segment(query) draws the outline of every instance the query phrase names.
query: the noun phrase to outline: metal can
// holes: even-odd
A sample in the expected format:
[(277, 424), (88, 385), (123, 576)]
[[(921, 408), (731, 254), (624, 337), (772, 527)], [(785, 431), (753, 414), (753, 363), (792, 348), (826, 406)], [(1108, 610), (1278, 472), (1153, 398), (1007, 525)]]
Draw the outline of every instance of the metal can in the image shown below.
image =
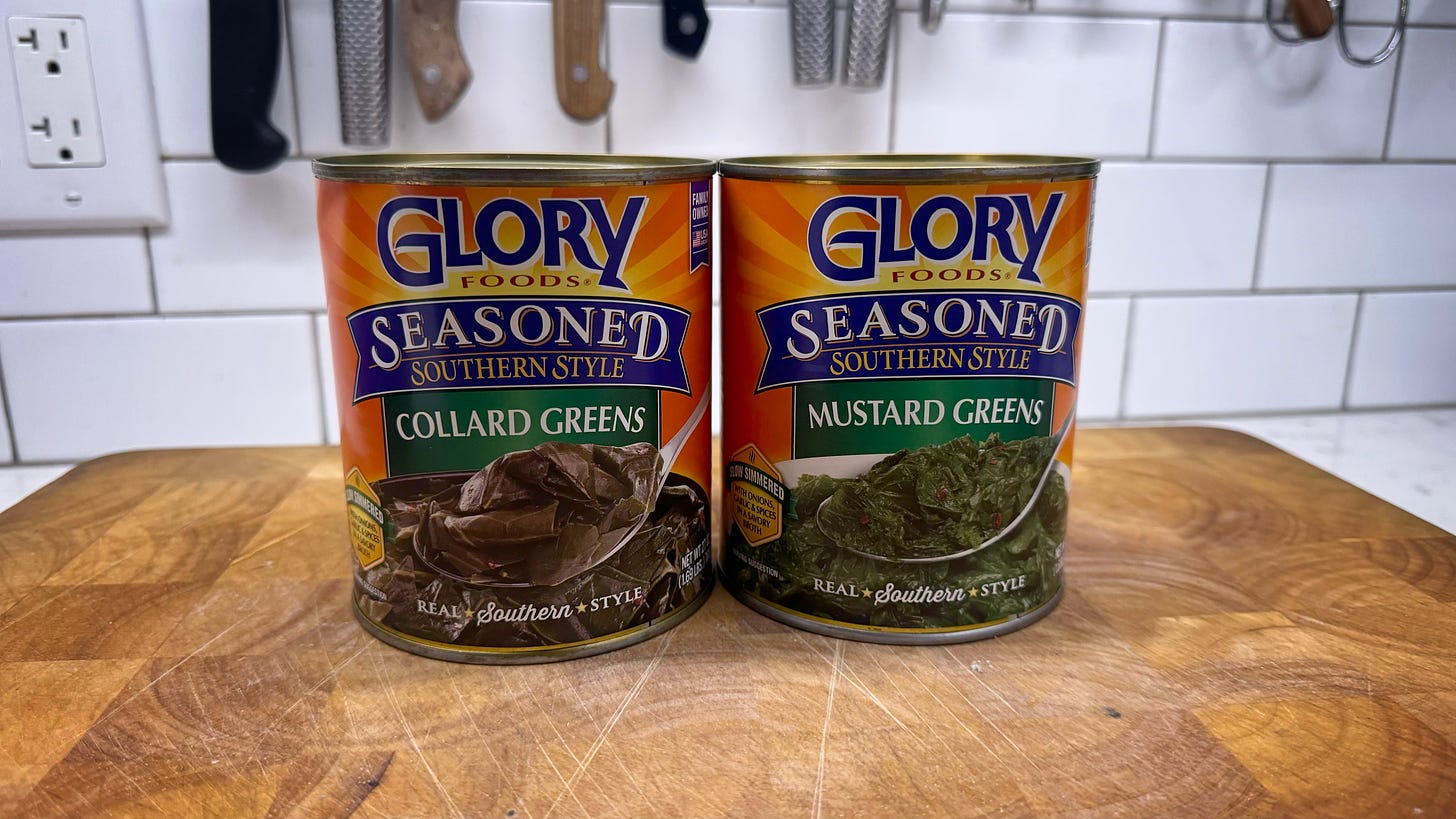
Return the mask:
[(763, 614), (809, 631), (867, 641), (908, 644), (950, 643), (994, 636), (1028, 625), (1051, 611), (1063, 592), (1062, 564), (1094, 188), (1099, 162), (1090, 159), (1029, 156), (880, 156), (745, 157), (721, 162), (725, 512), (727, 527), (720, 572), (736, 597)]
[(541, 662), (590, 655), (641, 641), (683, 620), (705, 600), (712, 583), (709, 548), (711, 320), (711, 161), (640, 157), (459, 154), (332, 157), (313, 163), (344, 471), (342, 491), (353, 565), (355, 614), (365, 629), (391, 645), (426, 656), (475, 663)]

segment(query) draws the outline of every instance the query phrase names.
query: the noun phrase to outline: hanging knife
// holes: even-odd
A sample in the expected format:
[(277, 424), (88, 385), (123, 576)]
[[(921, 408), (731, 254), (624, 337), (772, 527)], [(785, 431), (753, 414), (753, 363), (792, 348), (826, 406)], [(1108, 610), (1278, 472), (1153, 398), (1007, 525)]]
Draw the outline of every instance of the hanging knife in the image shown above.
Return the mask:
[(601, 45), (604, 22), (604, 0), (553, 0), (555, 78), (558, 100), (566, 113), (577, 120), (586, 121), (594, 120), (605, 112), (611, 100), (614, 84), (600, 63)]
[(922, 30), (927, 33), (935, 33), (940, 27), (945, 11), (947, 0), (921, 0), (919, 23)]
[(844, 68), (844, 84), (853, 88), (868, 89), (878, 88), (882, 85), (885, 73), (887, 53), (895, 8), (894, 0), (850, 0), (847, 38)]
[(371, 146), (383, 145), (388, 141), (390, 107), (389, 78), (388, 0), (334, 0), (334, 19), (342, 138), (346, 145)]
[(221, 165), (246, 172), (267, 170), (280, 162), (288, 152), (288, 140), (270, 121), (270, 111), (275, 93), (279, 69), (282, 8), (276, 0), (242, 3), (225, 0), (211, 0), (209, 7), (211, 130), (214, 152)]
[(709, 24), (709, 19), (702, 0), (662, 0), (664, 43), (669, 50), (688, 59), (695, 59), (701, 50), (705, 41)]
[(406, 62), (410, 70), (416, 95), (426, 119), (431, 122), (439, 121), (456, 104), (470, 83), (472, 75), (462, 49), (457, 26), (458, 0), (403, 0), (401, 7), (401, 24)]
[(801, 87), (823, 86), (832, 83), (834, 78), (834, 0), (789, 0), (789, 6), (794, 84)]

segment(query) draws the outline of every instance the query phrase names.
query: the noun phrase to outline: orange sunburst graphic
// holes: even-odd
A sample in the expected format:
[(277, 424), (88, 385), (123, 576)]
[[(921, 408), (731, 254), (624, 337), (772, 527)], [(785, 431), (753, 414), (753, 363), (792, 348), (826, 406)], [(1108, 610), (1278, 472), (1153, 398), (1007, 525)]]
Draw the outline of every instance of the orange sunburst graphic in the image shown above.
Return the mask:
[[(693, 413), (711, 378), (711, 269), (693, 270), (690, 222), (691, 199), (689, 182), (630, 185), (502, 186), (367, 184), (318, 181), (318, 214), (344, 458), (370, 481), (386, 475), (382, 401), (374, 397), (355, 402), (354, 385), (366, 339), (353, 339), (347, 317), (363, 309), (400, 302), (457, 298), (516, 298), (622, 300), (659, 304), (687, 312), (689, 319), (680, 354), (692, 395), (664, 391), (659, 395), (662, 439), (668, 439)], [(591, 201), (593, 207), (560, 217), (556, 225), (527, 225), (522, 217), (507, 214), (477, 225), (480, 211), (506, 198), (522, 203), (524, 213), (541, 214), (544, 200)], [(702, 422), (673, 469), (709, 487), (710, 425)], [(632, 237), (619, 273), (627, 289), (601, 286), (608, 247), (601, 228)], [(444, 280), (435, 286), (411, 287), (390, 276), (389, 262), (412, 274), (432, 271), (431, 253), (448, 254), (458, 264), (445, 266)], [(404, 209), (381, 225), (381, 211), (396, 197), (417, 197), (442, 203)], [(500, 255), (525, 248), (522, 262), (499, 264)], [(482, 238), (502, 253), (482, 254)], [(607, 225), (598, 225), (596, 213), (605, 214)], [(540, 241), (531, 254), (533, 236)]]
[[(723, 352), (724, 360), (724, 447), (731, 452), (752, 442), (775, 462), (791, 456), (793, 445), (794, 388), (784, 387), (755, 392), (769, 351), (758, 312), (765, 307), (813, 297), (857, 293), (927, 290), (990, 290), (1063, 296), (1081, 304), (1085, 302), (1093, 180), (987, 182), (978, 184), (844, 184), (726, 179), (722, 183)], [(1029, 213), (1035, 220), (1052, 219), (1033, 269), (1038, 281), (1018, 276), (1030, 250), (1020, 210), (1009, 230), (1009, 248), (1001, 237), (984, 238), (981, 255), (973, 241), (956, 257), (931, 262), (912, 239), (911, 215), (932, 199), (953, 196), (973, 211), (977, 197), (1027, 196)], [(817, 269), (809, 248), (820, 245), (831, 263), (855, 269), (869, 252), (883, 259), (885, 242), (893, 243), (891, 256), (910, 254), (911, 260), (873, 265), (874, 276), (863, 281), (835, 282)], [(896, 197), (899, 212), (882, 227), (880, 213), (848, 207), (816, 227), (814, 213), (834, 196)], [(935, 248), (948, 248), (965, 239), (955, 219), (934, 211), (933, 202), (920, 229)], [(1059, 424), (1073, 405), (1075, 388), (1057, 385), (1054, 423)], [(1083, 325), (1079, 324), (1069, 352), (1074, 362), (1079, 355)], [(1054, 219), (1048, 215), (1053, 201), (1057, 202)], [(1062, 458), (1070, 462), (1070, 446)]]

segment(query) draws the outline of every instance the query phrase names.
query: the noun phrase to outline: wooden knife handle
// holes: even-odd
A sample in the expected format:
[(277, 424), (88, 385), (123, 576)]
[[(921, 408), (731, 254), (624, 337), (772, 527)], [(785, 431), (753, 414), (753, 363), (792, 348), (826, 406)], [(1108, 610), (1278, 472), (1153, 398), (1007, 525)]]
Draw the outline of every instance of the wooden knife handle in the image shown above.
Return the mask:
[(459, 0), (403, 0), (401, 7), (401, 23), (406, 58), (416, 94), (426, 119), (432, 122), (439, 120), (454, 106), (473, 77), (461, 47), (457, 24)]
[(1319, 39), (1330, 31), (1333, 25), (1333, 8), (1328, 0), (1288, 0), (1288, 13), (1300, 35), (1308, 39)]
[(590, 121), (602, 115), (609, 105), (615, 86), (600, 63), (600, 58), (605, 9), (604, 0), (553, 0), (555, 78), (559, 102), (566, 113), (577, 120)]

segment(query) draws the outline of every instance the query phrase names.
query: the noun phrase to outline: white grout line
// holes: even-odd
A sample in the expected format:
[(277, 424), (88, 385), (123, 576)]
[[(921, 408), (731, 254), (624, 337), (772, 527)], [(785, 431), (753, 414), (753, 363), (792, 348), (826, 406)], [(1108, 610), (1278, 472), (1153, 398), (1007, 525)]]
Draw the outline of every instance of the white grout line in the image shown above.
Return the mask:
[(1167, 37), (1167, 20), (1159, 20), (1158, 41), (1155, 58), (1147, 142), (1146, 159), (1151, 161), (1155, 155), (1159, 106), (1159, 97), (1162, 85)]
[(1266, 167), (1261, 195), (1260, 219), (1256, 234), (1255, 253), (1252, 275), (1250, 282), (1250, 290), (1259, 291), (1264, 270), (1263, 257), (1268, 231), (1269, 213), (1274, 177), (1274, 163), (1269, 163)]
[(21, 463), (17, 437), (14, 426), (14, 415), (10, 405), (9, 390), (5, 388), (3, 364), (0, 364), (0, 405), (3, 409), (5, 417), (5, 425), (11, 451), (10, 462), (16, 464)]
[(1361, 322), (1367, 298), (1365, 294), (1361, 294), (1357, 299), (1346, 362), (1343, 387), (1341, 395), (1341, 410), (1349, 410), (1349, 406), (1353, 372), (1358, 343), (1361, 332)]
[(329, 355), (331, 360), (332, 351), (323, 351), (319, 345), (318, 314), (310, 314), (310, 346), (313, 354), (314, 374), (314, 380), (318, 389), (320, 430), (320, 444), (329, 445), (328, 436), (328, 403), (325, 391), (332, 388), (332, 378), (325, 379), (325, 375), (329, 370), (323, 366), (325, 354)]
[(151, 315), (161, 315), (161, 310), (152, 244), (152, 228), (144, 227), (142, 232), (146, 258), (149, 294), (151, 302)]
[(1382, 161), (1388, 161), (1401, 77), (1405, 54), (1409, 46), (1409, 38), (1403, 35), (1402, 40), (1394, 56), (1396, 61), (1393, 73), (1390, 104), (1388, 109), (1381, 155)]
[(1124, 338), (1124, 352), (1121, 370), (1121, 380), (1115, 417), (1121, 419), (1126, 417), (1126, 407), (1129, 388), (1133, 347), (1134, 325), (1138, 300), (1131, 297), (1128, 301), (1128, 313)]

